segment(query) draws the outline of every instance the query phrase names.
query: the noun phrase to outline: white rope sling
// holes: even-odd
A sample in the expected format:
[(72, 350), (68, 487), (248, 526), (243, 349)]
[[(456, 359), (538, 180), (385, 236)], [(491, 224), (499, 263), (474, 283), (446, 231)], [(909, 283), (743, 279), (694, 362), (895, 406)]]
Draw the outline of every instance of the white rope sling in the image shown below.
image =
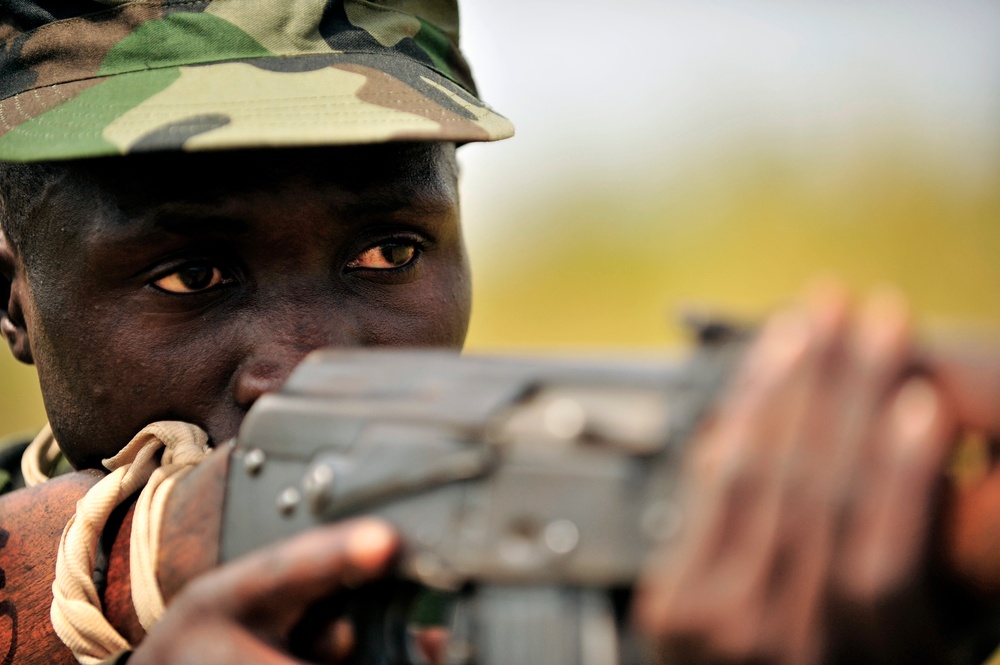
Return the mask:
[[(51, 618), (56, 633), (83, 665), (113, 664), (131, 646), (104, 617), (99, 596), (92, 578), (96, 560), (97, 545), (110, 515), (124, 500), (142, 488), (134, 512), (130, 544), (130, 576), (133, 605), (142, 626), (148, 632), (163, 615), (165, 608), (156, 575), (156, 566), (164, 508), (173, 485), (204, 458), (209, 450), (206, 433), (190, 423), (166, 421), (151, 424), (138, 433), (117, 455), (103, 462), (110, 473), (95, 485), (78, 501), (75, 515), (68, 521), (61, 538), (57, 557)], [(35, 485), (47, 479), (60, 452), (50, 429), (47, 425), (22, 456), (22, 473), (28, 486)]]

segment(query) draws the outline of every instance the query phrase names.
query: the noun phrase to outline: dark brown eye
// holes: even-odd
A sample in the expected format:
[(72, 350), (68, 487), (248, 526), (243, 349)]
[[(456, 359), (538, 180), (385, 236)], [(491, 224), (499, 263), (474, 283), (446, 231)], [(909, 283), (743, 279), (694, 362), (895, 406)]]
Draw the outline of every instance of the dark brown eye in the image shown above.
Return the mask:
[(347, 264), (347, 268), (361, 268), (379, 270), (383, 270), (403, 267), (413, 261), (417, 253), (417, 249), (413, 244), (391, 243), (386, 243), (371, 248), (363, 252)]
[(228, 281), (220, 269), (208, 263), (192, 263), (184, 266), (178, 270), (154, 282), (155, 286), (170, 293), (187, 294), (203, 291), (224, 283)]

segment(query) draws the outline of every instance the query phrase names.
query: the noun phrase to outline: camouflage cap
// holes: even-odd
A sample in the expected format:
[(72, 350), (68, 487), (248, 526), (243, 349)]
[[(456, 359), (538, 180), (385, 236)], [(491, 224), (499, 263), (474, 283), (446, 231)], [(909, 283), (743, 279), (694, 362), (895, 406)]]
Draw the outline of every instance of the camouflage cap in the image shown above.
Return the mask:
[(458, 46), (457, 0), (0, 0), (0, 161), (40, 161), (158, 151), (372, 143), (399, 140), (492, 141), (513, 135), (512, 124), (478, 99), (472, 77)]

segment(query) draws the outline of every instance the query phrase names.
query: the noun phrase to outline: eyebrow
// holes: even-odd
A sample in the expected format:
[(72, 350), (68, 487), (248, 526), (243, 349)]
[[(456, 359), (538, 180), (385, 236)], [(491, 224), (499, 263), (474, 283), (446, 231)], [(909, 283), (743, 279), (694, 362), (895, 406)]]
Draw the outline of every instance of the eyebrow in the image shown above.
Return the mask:
[(403, 212), (409, 212), (434, 215), (449, 211), (455, 205), (455, 201), (446, 196), (425, 195), (415, 196), (408, 196), (404, 194), (392, 193), (373, 201), (358, 202), (345, 205), (342, 214), (347, 220), (355, 219), (362, 220), (373, 217), (390, 216)]
[(198, 206), (176, 205), (169, 205), (153, 211), (147, 218), (147, 222), (155, 229), (178, 235), (192, 236), (205, 235), (246, 235), (251, 231), (251, 225), (245, 220), (212, 213), (207, 213)]

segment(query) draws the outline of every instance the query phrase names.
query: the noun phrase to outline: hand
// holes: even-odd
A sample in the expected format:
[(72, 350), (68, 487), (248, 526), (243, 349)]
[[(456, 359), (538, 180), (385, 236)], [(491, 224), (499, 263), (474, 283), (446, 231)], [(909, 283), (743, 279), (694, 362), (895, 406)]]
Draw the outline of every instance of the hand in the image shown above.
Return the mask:
[(903, 298), (891, 292), (876, 293), (855, 313), (842, 290), (828, 286), (813, 291), (804, 305), (784, 311), (770, 320), (749, 352), (717, 416), (696, 443), (684, 494), (688, 523), (679, 543), (650, 568), (638, 595), (636, 612), (644, 629), (658, 640), (667, 663), (772, 663), (776, 664), (941, 662), (941, 642), (930, 594), (929, 543), (937, 493), (956, 430), (952, 407), (929, 377), (913, 372), (910, 319)]
[(131, 657), (129, 665), (173, 664), (254, 665), (283, 665), (303, 662), (342, 663), (351, 652), (353, 640), (349, 624), (326, 613), (352, 590), (385, 574), (398, 545), (394, 532), (382, 522), (368, 519), (314, 529), (206, 572), (188, 583), (169, 603), (166, 614)]

